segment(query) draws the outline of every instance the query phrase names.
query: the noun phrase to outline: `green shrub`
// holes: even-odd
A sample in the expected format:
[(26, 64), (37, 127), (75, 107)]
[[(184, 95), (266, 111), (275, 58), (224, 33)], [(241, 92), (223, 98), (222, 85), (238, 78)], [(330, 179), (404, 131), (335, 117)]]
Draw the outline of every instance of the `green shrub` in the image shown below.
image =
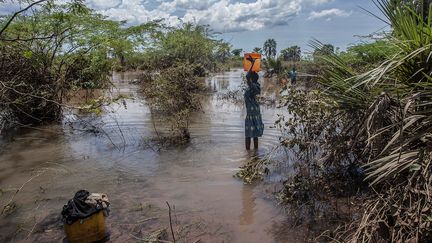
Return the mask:
[(165, 126), (169, 126), (171, 132), (168, 137), (177, 139), (180, 142), (187, 142), (190, 138), (188, 127), (191, 113), (201, 109), (201, 104), (200, 95), (205, 89), (204, 84), (196, 78), (195, 72), (196, 66), (180, 64), (163, 70), (158, 74), (153, 75), (149, 74), (144, 74), (141, 79), (143, 83), (143, 93), (147, 101), (151, 108), (153, 114), (162, 116), (167, 123), (159, 125)]

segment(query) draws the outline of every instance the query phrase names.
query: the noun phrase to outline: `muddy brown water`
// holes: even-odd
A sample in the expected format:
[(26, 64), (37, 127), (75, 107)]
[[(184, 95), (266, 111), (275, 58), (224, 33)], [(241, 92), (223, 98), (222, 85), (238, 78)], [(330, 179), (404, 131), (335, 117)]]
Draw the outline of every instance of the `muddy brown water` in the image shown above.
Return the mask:
[[(203, 242), (296, 242), (291, 236), (281, 238), (274, 226), (283, 223), (285, 214), (268, 193), (271, 187), (245, 185), (233, 176), (239, 167), (254, 155), (263, 156), (277, 144), (279, 132), (271, 127), (279, 111), (273, 107), (262, 106), (262, 112), (266, 129), (257, 152), (247, 152), (244, 148), (244, 127), (245, 107), (220, 101), (217, 94), (237, 89), (242, 82), (241, 69), (213, 75), (204, 81), (215, 93), (203, 99), (203, 111), (194, 115), (190, 126), (192, 137), (190, 144), (181, 147), (158, 150), (148, 144), (148, 139), (155, 136), (152, 120), (149, 110), (132, 81), (137, 78), (138, 73), (114, 73), (113, 80), (116, 87), (112, 93), (120, 93), (132, 97), (123, 103), (113, 105), (100, 116), (92, 119), (92, 123), (103, 126), (104, 134), (97, 135), (83, 131), (70, 129), (69, 125), (54, 125), (20, 131), (11, 138), (2, 138), (0, 154), (0, 203), (2, 207), (12, 201), (16, 207), (10, 214), (0, 216), (0, 242), (60, 242), (64, 237), (61, 221), (59, 217), (62, 207), (78, 189), (86, 189), (92, 192), (106, 192), (110, 198), (112, 211), (107, 220), (112, 242), (136, 242), (156, 230), (168, 227), (167, 201), (174, 206), (174, 227), (179, 238), (188, 242), (194, 242), (199, 239)], [(277, 96), (277, 86), (270, 80), (261, 80), (266, 97)], [(67, 115), (68, 122), (75, 119), (73, 115)]]

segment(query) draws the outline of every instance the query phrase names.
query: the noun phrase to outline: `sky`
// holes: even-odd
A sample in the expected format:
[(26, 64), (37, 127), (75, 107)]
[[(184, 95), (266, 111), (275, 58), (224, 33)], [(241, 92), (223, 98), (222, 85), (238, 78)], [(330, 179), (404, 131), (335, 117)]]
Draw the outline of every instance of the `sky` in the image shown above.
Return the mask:
[[(379, 11), (371, 0), (167, 0), (87, 0), (88, 5), (95, 10), (113, 20), (126, 20), (132, 25), (163, 18), (167, 24), (175, 26), (185, 22), (190, 22), (207, 25), (216, 32), (220, 33), (219, 37), (231, 43), (234, 48), (241, 48), (249, 52), (255, 47), (261, 47), (266, 39), (274, 38), (278, 44), (278, 50), (294, 45), (300, 46), (305, 54), (311, 49), (308, 44), (313, 38), (325, 43), (329, 43), (344, 50), (348, 46), (368, 40), (360, 37), (382, 31), (386, 26), (383, 22), (370, 14), (362, 8), (380, 15)], [(18, 7), (6, 1), (0, 4), (0, 14), (11, 12)]]

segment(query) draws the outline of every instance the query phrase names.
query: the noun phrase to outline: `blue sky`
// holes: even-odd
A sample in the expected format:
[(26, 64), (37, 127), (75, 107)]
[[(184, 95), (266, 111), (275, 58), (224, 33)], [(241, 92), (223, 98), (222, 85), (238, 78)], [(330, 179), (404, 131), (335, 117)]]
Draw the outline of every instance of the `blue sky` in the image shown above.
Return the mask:
[[(372, 16), (361, 8), (366, 9), (380, 16), (380, 12), (374, 4), (369, 0), (335, 0), (329, 3), (316, 6), (309, 6), (304, 8), (294, 17), (284, 25), (265, 28), (253, 31), (249, 31), (223, 34), (224, 39), (231, 41), (235, 47), (251, 49), (255, 46), (261, 47), (263, 42), (269, 38), (273, 38), (277, 41), (279, 50), (288, 46), (294, 45), (298, 45), (302, 48), (303, 54), (311, 50), (308, 44), (312, 39), (316, 39), (324, 43), (330, 43), (343, 50), (351, 45), (370, 40), (362, 37), (378, 32), (382, 32), (384, 29), (388, 30), (388, 27), (380, 20)], [(339, 9), (344, 11), (349, 14), (345, 16), (340, 16), (330, 13), (322, 17), (311, 18), (311, 13), (315, 12), (319, 13), (331, 9)]]
[[(386, 27), (384, 23), (362, 10), (364, 8), (378, 14), (380, 13), (371, 0), (167, 0), (87, 0), (88, 5), (111, 19), (118, 20), (127, 20), (131, 24), (136, 24), (156, 19), (164, 18), (166, 23), (170, 25), (178, 25), (183, 22), (192, 22), (208, 25), (217, 32), (221, 33), (220, 37), (232, 43), (234, 48), (242, 48), (248, 52), (255, 47), (261, 47), (266, 39), (273, 38), (277, 41), (279, 50), (292, 45), (300, 45), (305, 54), (309, 48), (307, 43), (314, 38), (325, 43), (330, 43), (344, 50), (347, 46), (367, 40), (357, 37), (368, 35)], [(7, 1), (0, 4), (0, 15), (17, 7)]]

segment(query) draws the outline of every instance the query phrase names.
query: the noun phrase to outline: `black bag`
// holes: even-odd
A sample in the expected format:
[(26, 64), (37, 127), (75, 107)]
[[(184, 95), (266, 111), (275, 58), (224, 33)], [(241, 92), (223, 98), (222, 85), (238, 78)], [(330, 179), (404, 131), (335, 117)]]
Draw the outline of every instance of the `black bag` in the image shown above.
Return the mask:
[(96, 213), (97, 213), (102, 210), (102, 208), (87, 204), (85, 202), (87, 198), (90, 194), (87, 190), (81, 190), (77, 192), (76, 193), (73, 199), (69, 200), (68, 204), (63, 206), (62, 214), (63, 218), (63, 221), (70, 225), (77, 221), (78, 220), (87, 218)]

